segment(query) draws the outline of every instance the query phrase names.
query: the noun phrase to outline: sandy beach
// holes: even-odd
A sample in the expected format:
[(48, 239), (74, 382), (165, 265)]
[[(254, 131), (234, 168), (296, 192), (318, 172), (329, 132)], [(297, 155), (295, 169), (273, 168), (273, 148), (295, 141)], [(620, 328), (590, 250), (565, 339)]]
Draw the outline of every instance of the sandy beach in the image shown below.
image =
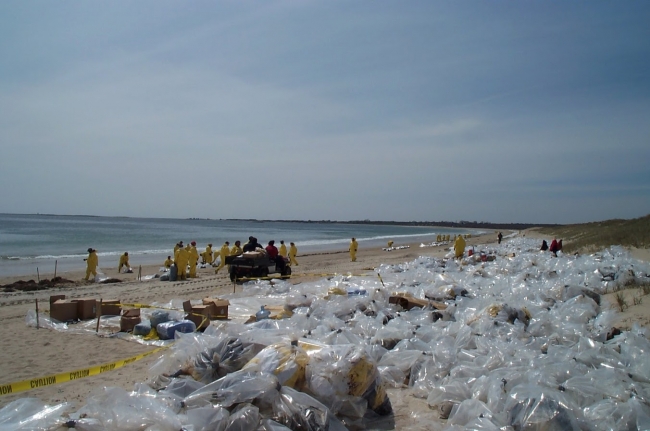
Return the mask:
[[(4, 336), (0, 357), (4, 372), (0, 379), (0, 384), (4, 384), (74, 370), (130, 357), (153, 350), (154, 347), (109, 337), (101, 337), (94, 334), (75, 334), (29, 327), (24, 323), (28, 311), (35, 308), (35, 299), (39, 302), (41, 311), (49, 309), (49, 295), (62, 294), (69, 298), (118, 299), (124, 303), (138, 303), (167, 302), (173, 299), (192, 300), (222, 296), (233, 292), (233, 288), (242, 291), (241, 285), (233, 286), (225, 270), (216, 276), (212, 267), (198, 269), (198, 278), (183, 282), (141, 281), (137, 281), (137, 262), (131, 262), (136, 265), (134, 274), (118, 274), (116, 267), (104, 272), (106, 276), (118, 278), (123, 282), (111, 284), (84, 283), (82, 271), (58, 275), (75, 282), (74, 286), (27, 292), (12, 292), (0, 293), (0, 321)], [(413, 260), (419, 256), (445, 257), (451, 246), (420, 247), (420, 243), (395, 243), (394, 247), (407, 245), (409, 247), (385, 252), (382, 248), (360, 249), (357, 262), (350, 262), (347, 251), (302, 255), (298, 255), (299, 266), (293, 266), (292, 284), (298, 284), (326, 274), (356, 274), (370, 271), (383, 263), (400, 263)], [(156, 354), (114, 371), (91, 377), (22, 392), (0, 396), (0, 407), (19, 398), (36, 397), (50, 404), (72, 402), (79, 408), (96, 388), (111, 386), (132, 390), (134, 384), (147, 380), (149, 367), (161, 354)], [(426, 400), (397, 395), (398, 388), (389, 390), (395, 411), (395, 429), (402, 429), (418, 422), (418, 412), (435, 415), (427, 405)], [(630, 307), (621, 315), (617, 325), (622, 329), (630, 328), (635, 322), (645, 327), (650, 324), (650, 313), (646, 305), (633, 305), (630, 298)], [(466, 244), (480, 250), (481, 246), (496, 242), (496, 234), (490, 234), (468, 239)], [(159, 266), (142, 267), (142, 275), (158, 273)], [(637, 250), (632, 253), (636, 258), (648, 260), (648, 250)], [(10, 277), (0, 280), (0, 285), (5, 285), (26, 277)], [(514, 234), (543, 238), (537, 232), (528, 230)], [(40, 274), (41, 278), (48, 278), (53, 274)], [(632, 298), (636, 293), (625, 291)]]

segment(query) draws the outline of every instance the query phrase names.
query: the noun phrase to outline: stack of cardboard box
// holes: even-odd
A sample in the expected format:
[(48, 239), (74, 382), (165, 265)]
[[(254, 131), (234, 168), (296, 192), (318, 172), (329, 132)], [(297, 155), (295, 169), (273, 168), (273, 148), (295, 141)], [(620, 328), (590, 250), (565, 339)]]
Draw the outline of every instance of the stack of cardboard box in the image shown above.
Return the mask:
[(78, 303), (72, 300), (66, 300), (64, 295), (52, 295), (50, 298), (50, 317), (58, 321), (63, 322), (75, 321), (78, 320)]
[[(65, 295), (52, 295), (50, 298), (50, 316), (55, 319), (61, 322), (66, 322), (78, 320), (87, 320), (97, 318), (99, 305), (97, 299), (90, 298), (65, 299)], [(101, 315), (120, 315), (121, 311), (120, 300), (104, 300), (101, 305)]]
[(120, 332), (126, 332), (133, 331), (133, 329), (137, 324), (141, 323), (140, 308), (134, 308), (132, 309), (128, 309), (123, 312), (121, 316), (120, 323)]
[(120, 303), (121, 303), (119, 299), (110, 299), (108, 300), (102, 300), (101, 305), (101, 316), (120, 316), (122, 311)]
[[(132, 331), (135, 325), (141, 323), (140, 308), (126, 309), (123, 314), (120, 299), (113, 299), (98, 301), (92, 298), (85, 298), (66, 300), (64, 295), (51, 295), (50, 300), (50, 317), (62, 322), (93, 319), (99, 316), (120, 316), (120, 326), (122, 332)], [(204, 298), (201, 305), (191, 305), (190, 300), (183, 303), (184, 310), (187, 314), (186, 319), (194, 322), (198, 329), (205, 329), (212, 319), (228, 319), (228, 313), (229, 301), (218, 298)]]
[(183, 305), (184, 310), (187, 314), (184, 319), (194, 322), (198, 330), (207, 328), (211, 320), (218, 319), (228, 319), (228, 311), (229, 301), (216, 298), (204, 298), (201, 305), (192, 305), (189, 300), (184, 302)]
[(204, 298), (202, 301), (203, 305), (207, 305), (211, 307), (211, 318), (213, 319), (228, 320), (228, 312), (229, 302), (226, 298), (226, 300), (218, 298)]

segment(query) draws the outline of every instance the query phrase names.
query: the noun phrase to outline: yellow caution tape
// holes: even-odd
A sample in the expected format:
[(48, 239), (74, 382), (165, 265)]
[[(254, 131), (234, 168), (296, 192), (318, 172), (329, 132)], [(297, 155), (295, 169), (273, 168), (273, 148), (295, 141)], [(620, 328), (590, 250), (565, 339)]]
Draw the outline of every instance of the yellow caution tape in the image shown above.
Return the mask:
[(128, 364), (135, 362), (160, 351), (167, 347), (161, 347), (151, 351), (126, 359), (88, 368), (52, 375), (6, 384), (0, 384), (0, 396), (29, 390), (58, 384), (70, 381), (88, 377), (115, 370), (123, 367)]

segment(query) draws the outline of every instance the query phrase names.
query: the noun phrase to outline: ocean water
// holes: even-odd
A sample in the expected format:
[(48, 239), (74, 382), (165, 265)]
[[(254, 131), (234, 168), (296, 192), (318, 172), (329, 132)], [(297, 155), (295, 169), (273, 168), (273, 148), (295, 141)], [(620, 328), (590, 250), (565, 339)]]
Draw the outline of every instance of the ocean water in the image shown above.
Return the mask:
[(174, 245), (181, 240), (186, 244), (196, 240), (198, 252), (203, 252), (208, 243), (213, 243), (213, 251), (217, 251), (226, 240), (232, 244), (238, 239), (244, 244), (251, 235), (257, 237), (260, 244), (265, 245), (273, 238), (279, 247), (279, 241), (294, 242), (298, 248), (299, 254), (322, 251), (347, 250), (351, 236), (357, 238), (360, 248), (384, 246), (389, 239), (397, 245), (416, 242), (434, 242), (437, 234), (450, 234), (481, 233), (476, 230), (446, 228), (442, 227), (421, 227), (356, 224), (286, 222), (269, 222), (233, 220), (177, 219), (43, 215), (0, 214), (0, 276), (36, 276), (37, 270), (42, 278), (52, 277), (56, 265), (57, 275), (63, 275), (66, 271), (81, 270), (85, 268), (85, 258), (89, 247), (96, 249), (99, 257), (99, 268), (117, 268), (119, 256), (128, 250), (132, 266), (156, 264), (163, 262), (167, 256), (172, 254)]

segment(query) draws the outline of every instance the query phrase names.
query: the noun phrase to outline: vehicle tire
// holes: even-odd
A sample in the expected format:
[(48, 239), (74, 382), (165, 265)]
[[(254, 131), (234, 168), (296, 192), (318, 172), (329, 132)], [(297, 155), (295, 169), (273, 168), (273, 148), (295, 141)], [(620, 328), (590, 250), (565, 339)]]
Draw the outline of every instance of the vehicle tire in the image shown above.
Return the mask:
[(292, 272), (291, 273), (291, 268), (288, 266), (287, 265), (281, 275), (284, 277), (285, 277), (289, 278)]
[(267, 277), (269, 276), (269, 272), (267, 267), (264, 267), (260, 269), (260, 277)]
[(230, 280), (233, 282), (235, 282), (236, 278), (236, 272), (232, 270), (230, 272)]

